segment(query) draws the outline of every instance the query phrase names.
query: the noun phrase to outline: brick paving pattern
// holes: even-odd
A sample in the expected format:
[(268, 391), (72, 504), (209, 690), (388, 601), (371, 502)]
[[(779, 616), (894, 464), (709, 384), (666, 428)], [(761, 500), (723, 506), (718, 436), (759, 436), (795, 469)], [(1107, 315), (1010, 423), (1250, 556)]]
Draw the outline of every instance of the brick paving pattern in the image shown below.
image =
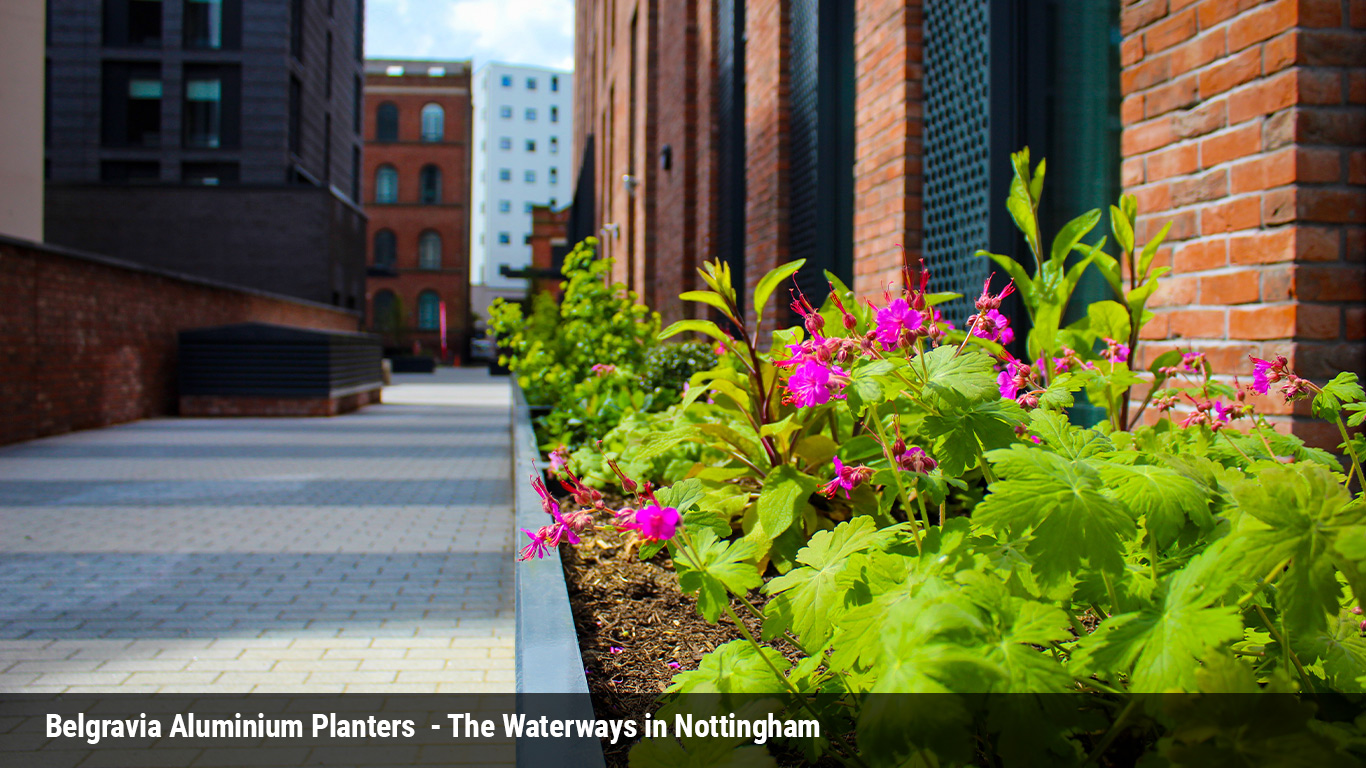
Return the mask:
[(506, 381), (470, 371), (445, 371), (433, 376), (399, 376), (381, 404), (344, 417), (305, 419), (157, 419), (0, 448), (0, 646), (0, 692), (505, 692), (513, 688), (513, 595), (508, 394)]

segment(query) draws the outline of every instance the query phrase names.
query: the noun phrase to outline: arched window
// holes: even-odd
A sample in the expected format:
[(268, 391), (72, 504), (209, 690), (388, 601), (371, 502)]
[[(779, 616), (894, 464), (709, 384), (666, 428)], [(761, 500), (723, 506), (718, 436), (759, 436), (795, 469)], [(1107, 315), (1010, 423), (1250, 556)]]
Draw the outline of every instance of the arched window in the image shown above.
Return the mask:
[(418, 265), (420, 269), (428, 269), (435, 270), (441, 268), (442, 258), (442, 241), (440, 236), (436, 231), (427, 230), (422, 233), (419, 239)]
[(373, 262), (374, 266), (381, 268), (393, 268), (396, 260), (396, 235), (391, 229), (381, 229), (374, 235)]
[(399, 326), (399, 305), (395, 294), (388, 290), (381, 290), (373, 297), (371, 324), (373, 329), (381, 331), (393, 331)]
[(397, 106), (391, 102), (385, 102), (379, 105), (376, 115), (376, 140), (382, 142), (393, 142), (398, 140), (399, 115)]
[(398, 173), (394, 167), (386, 164), (381, 166), (376, 170), (375, 203), (398, 203)]
[(438, 204), (441, 200), (441, 171), (437, 166), (429, 164), (423, 167), (420, 172), (420, 203), (425, 204)]
[(421, 140), (427, 142), (440, 142), (444, 136), (444, 110), (439, 104), (429, 103), (424, 106), (421, 111)]
[(437, 330), (439, 326), (440, 300), (438, 294), (434, 291), (428, 290), (421, 293), (418, 298), (418, 327), (422, 330)]

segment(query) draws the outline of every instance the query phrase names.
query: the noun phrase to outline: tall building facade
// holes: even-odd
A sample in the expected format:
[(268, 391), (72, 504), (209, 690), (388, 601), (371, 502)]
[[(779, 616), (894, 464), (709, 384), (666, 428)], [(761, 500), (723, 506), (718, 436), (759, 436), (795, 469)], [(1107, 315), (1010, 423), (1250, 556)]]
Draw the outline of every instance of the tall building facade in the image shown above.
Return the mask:
[(523, 270), (531, 263), (531, 249), (527, 239), (532, 231), (531, 208), (536, 205), (567, 206), (572, 196), (573, 89), (572, 73), (542, 68), (490, 63), (476, 71), (473, 85), (475, 106), (474, 151), (471, 246), (477, 311), (482, 311), (494, 297), (521, 298), (527, 290), (527, 280), (506, 274)]
[(203, 277), (359, 310), (363, 300), (365, 217), (358, 204), (364, 0), (49, 0), (46, 236), (52, 242)]
[(365, 208), (370, 220), (367, 290), (369, 328), (384, 335), (389, 345), (406, 348), (413, 343), (453, 361), (466, 359), (470, 322), (470, 154), (472, 123), (469, 61), (368, 60), (365, 67), (364, 132), (366, 147), (364, 164)]
[[(1251, 376), (1250, 354), (1268, 360), (1283, 353), (1301, 373), (1323, 380), (1342, 370), (1366, 371), (1366, 62), (1366, 16), (1358, 3), (1310, 0), (1142, 0), (579, 0), (576, 4), (575, 194), (571, 238), (599, 234), (617, 274), (669, 320), (706, 310), (676, 298), (697, 285), (694, 270), (702, 260), (721, 258), (748, 290), (773, 266), (801, 257), (809, 261), (797, 280), (814, 300), (826, 294), (821, 272), (829, 270), (868, 298), (900, 285), (903, 258), (932, 272), (935, 290), (966, 293), (945, 312), (961, 321), (992, 265), (976, 249), (1029, 258), (1004, 206), (1011, 174), (1010, 152), (1026, 146), (1048, 163), (1042, 222), (1049, 233), (1088, 208), (1106, 209), (1122, 191), (1138, 196), (1138, 240), (1149, 241), (1168, 220), (1174, 224), (1154, 263), (1174, 269), (1150, 305), (1155, 313), (1138, 352), (1142, 366), (1174, 347), (1204, 352), (1220, 376)], [(1340, 440), (1302, 412), (1265, 398), (1279, 424), (1324, 445)], [(1082, 299), (1107, 298), (1103, 281), (1088, 279)]]
[(45, 123), (44, 102), (44, 42), (46, 38), (44, 0), (12, 0), (0, 6), (0, 67), (6, 74), (0, 81), (0, 135), (5, 139), (0, 144), (0, 234), (38, 241), (42, 239), (43, 174), (42, 149)]

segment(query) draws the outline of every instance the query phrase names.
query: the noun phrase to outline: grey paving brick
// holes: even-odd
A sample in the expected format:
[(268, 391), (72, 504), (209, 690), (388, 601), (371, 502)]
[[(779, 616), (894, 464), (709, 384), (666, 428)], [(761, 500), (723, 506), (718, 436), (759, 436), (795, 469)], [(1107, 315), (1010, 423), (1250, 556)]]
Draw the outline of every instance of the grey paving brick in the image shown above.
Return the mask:
[[(513, 541), (507, 383), (472, 371), (444, 371), (434, 376), (400, 376), (381, 405), (331, 419), (155, 419), (0, 448), (0, 530), (25, 532), (0, 541), (0, 691), (336, 691), (364, 686), (433, 692), (442, 685), (486, 685), (469, 675), (501, 670), (511, 675)], [(439, 676), (404, 682), (399, 674)]]

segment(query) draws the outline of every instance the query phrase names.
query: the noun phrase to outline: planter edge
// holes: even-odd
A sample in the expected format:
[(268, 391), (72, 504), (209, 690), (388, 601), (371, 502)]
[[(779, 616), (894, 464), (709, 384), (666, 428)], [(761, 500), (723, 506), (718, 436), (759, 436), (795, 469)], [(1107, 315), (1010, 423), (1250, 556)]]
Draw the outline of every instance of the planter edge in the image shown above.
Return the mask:
[[(592, 705), (558, 550), (552, 549), (545, 559), (514, 563), (515, 587), (515, 679), (519, 711), (565, 718), (593, 718)], [(518, 529), (536, 530), (548, 522), (539, 498), (527, 479), (538, 472), (535, 465), (539, 453), (525, 396), (514, 378), (510, 383), (512, 394), (511, 425), (513, 448), (514, 547), (520, 547), (525, 536)], [(600, 743), (595, 739), (518, 739), (517, 766), (605, 766)]]

